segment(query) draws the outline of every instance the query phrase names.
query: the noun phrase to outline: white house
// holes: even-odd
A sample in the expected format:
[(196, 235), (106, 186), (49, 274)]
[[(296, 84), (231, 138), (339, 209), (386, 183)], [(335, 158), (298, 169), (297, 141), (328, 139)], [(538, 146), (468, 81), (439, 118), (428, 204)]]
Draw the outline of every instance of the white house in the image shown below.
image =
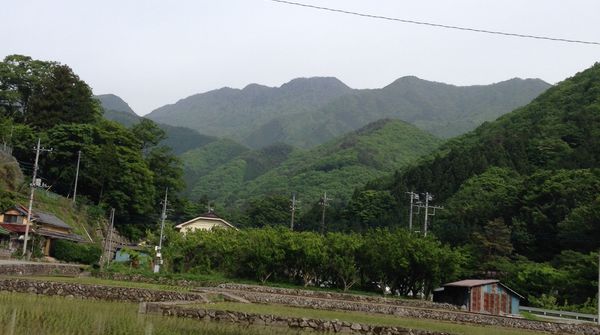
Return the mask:
[(230, 229), (239, 230), (231, 224), (211, 211), (207, 213), (195, 218), (175, 226), (176, 229), (185, 234), (189, 231), (193, 231), (198, 229), (203, 230), (212, 230), (216, 228), (221, 229)]

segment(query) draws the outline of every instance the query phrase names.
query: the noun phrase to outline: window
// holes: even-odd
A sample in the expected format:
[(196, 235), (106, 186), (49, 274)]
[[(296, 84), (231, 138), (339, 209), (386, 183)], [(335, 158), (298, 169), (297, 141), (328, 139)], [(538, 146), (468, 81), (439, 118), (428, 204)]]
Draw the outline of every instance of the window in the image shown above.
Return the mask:
[(18, 217), (19, 216), (15, 215), (5, 214), (4, 217), (4, 223), (17, 223)]

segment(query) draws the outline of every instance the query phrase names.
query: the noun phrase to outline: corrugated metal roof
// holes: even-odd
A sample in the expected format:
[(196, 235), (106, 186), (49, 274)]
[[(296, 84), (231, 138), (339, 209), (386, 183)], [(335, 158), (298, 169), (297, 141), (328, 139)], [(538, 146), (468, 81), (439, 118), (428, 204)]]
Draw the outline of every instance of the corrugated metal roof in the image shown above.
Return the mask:
[(467, 280), (463, 280), (455, 282), (445, 284), (442, 286), (468, 287), (475, 287), (499, 282), (499, 280), (491, 279), (479, 280), (481, 279), (465, 279)]
[(492, 279), (466, 279), (468, 280), (463, 280), (442, 285), (444, 287), (450, 286), (453, 287), (465, 287), (469, 288), (474, 287), (481, 286), (489, 284), (497, 283), (513, 293), (522, 299), (524, 299), (524, 297), (506, 285), (502, 283), (498, 280)]

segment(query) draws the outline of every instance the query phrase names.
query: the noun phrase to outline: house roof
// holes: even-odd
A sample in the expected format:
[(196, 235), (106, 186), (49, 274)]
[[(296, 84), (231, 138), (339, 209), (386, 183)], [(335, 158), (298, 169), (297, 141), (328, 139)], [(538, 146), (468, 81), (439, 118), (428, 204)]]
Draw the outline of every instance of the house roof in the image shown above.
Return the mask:
[[(0, 227), (3, 228), (8, 231), (14, 233), (25, 233), (26, 225), (22, 224), (14, 224), (4, 223), (0, 223)], [(31, 232), (33, 232), (33, 230), (31, 226), (29, 230)]]
[(215, 213), (211, 211), (195, 218), (182, 223), (175, 226), (175, 228), (180, 229), (187, 225), (199, 220), (205, 220), (218, 221), (233, 229), (237, 230), (237, 228), (230, 223), (225, 220), (221, 218)]
[[(33, 209), (32, 214), (33, 218), (39, 223), (43, 223), (49, 225), (55, 226), (56, 227), (68, 229), (73, 229), (71, 227), (59, 218), (53, 214)], [(25, 216), (27, 215), (28, 209), (22, 205), (18, 204), (13, 208), (15, 209)]]
[(506, 285), (495, 279), (482, 279), (484, 280), (476, 279), (468, 279), (454, 282), (453, 282), (442, 285), (444, 287), (462, 287), (469, 288), (481, 286), (490, 284), (497, 283), (502, 286), (515, 295), (524, 300), (524, 297)]
[(57, 239), (72, 240), (70, 241), (81, 242), (85, 242), (86, 240), (82, 237), (78, 235), (74, 234), (67, 234), (54, 231), (42, 228), (38, 228), (35, 232), (39, 235)]
[(69, 229), (73, 229), (70, 226), (60, 219), (54, 215), (49, 213), (38, 211), (34, 213), (37, 218), (38, 223), (42, 223), (50, 225), (57, 227)]
[(500, 280), (489, 279), (485, 280), (473, 279), (466, 279), (468, 280), (463, 280), (455, 282), (448, 283), (443, 285), (445, 288), (445, 286), (466, 287), (473, 287), (485, 285), (493, 283), (498, 283), (499, 281)]

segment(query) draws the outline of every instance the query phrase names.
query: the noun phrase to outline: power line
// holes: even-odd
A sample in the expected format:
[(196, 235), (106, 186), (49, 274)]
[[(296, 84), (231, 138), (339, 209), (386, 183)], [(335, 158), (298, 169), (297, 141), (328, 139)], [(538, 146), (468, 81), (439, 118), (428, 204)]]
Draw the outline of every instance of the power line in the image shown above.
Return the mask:
[(404, 19), (389, 17), (385, 16), (368, 14), (326, 7), (312, 5), (284, 0), (270, 0), (274, 2), (308, 8), (357, 16), (405, 23), (428, 26), (439, 28), (449, 29), (481, 33), (514, 37), (553, 41), (556, 42), (562, 42), (583, 44), (590, 45), (600, 45), (600, 42), (569, 39), (527, 34), (514, 33), (466, 27), (441, 24), (429, 22)]

